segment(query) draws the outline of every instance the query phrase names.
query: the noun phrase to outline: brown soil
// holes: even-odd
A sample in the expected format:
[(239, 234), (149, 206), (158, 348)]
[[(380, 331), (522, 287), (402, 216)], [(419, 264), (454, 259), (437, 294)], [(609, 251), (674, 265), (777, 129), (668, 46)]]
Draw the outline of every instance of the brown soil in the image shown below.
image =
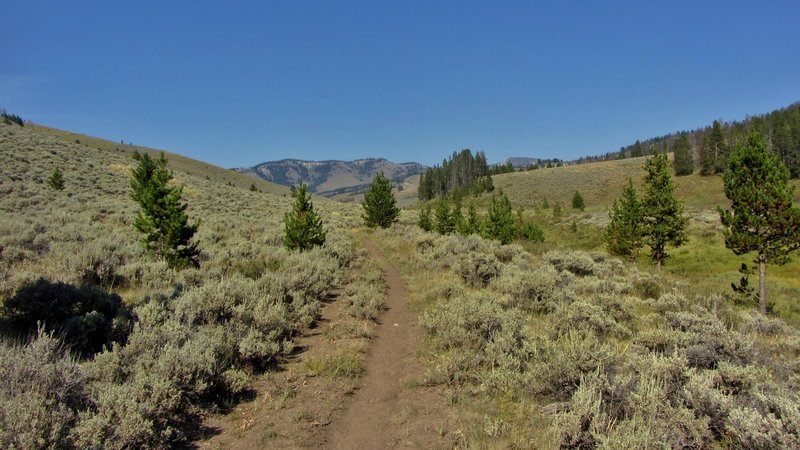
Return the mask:
[(420, 333), (417, 316), (410, 311), (407, 303), (405, 283), (396, 267), (382, 255), (370, 241), (366, 241), (366, 247), (384, 271), (388, 287), (387, 308), (376, 331), (374, 342), (369, 351), (366, 364), (367, 368), (360, 387), (348, 404), (342, 416), (334, 420), (330, 427), (329, 449), (379, 449), (397, 446), (424, 448), (446, 445), (442, 439), (446, 433), (445, 420), (441, 413), (442, 397), (432, 390), (413, 386), (422, 374), (422, 365), (416, 353), (420, 343)]
[[(456, 420), (447, 414), (447, 402), (441, 389), (417, 385), (425, 367), (417, 354), (421, 341), (417, 316), (410, 311), (406, 299), (405, 283), (397, 269), (368, 239), (365, 244), (372, 260), (384, 270), (388, 287), (387, 308), (372, 331), (372, 339), (353, 337), (342, 331), (351, 321), (335, 297), (326, 302), (317, 325), (298, 341), (298, 351), (277, 371), (262, 376), (253, 388), (257, 394), (254, 399), (240, 404), (227, 414), (208, 417), (204, 422), (205, 427), (217, 433), (196, 445), (201, 448), (228, 448), (235, 449), (284, 448), (379, 449), (396, 447), (415, 448), (453, 448), (458, 432), (452, 430)], [(318, 376), (310, 375), (305, 365), (307, 361), (332, 355), (343, 346), (366, 348), (365, 371), (358, 378)]]

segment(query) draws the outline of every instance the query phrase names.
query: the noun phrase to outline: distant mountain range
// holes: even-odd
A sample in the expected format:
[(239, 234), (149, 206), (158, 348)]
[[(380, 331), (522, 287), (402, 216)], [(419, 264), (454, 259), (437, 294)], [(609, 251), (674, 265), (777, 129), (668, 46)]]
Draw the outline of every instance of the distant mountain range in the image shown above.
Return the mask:
[(253, 175), (268, 181), (288, 186), (293, 186), (303, 182), (307, 184), (310, 192), (323, 196), (329, 197), (346, 193), (357, 193), (365, 190), (376, 174), (381, 171), (391, 180), (396, 183), (401, 183), (409, 177), (419, 174), (425, 169), (424, 165), (412, 162), (402, 163), (394, 163), (382, 158), (371, 158), (352, 161), (329, 160), (325, 161), (309, 161), (290, 159), (262, 163), (252, 167), (236, 169), (238, 172)]

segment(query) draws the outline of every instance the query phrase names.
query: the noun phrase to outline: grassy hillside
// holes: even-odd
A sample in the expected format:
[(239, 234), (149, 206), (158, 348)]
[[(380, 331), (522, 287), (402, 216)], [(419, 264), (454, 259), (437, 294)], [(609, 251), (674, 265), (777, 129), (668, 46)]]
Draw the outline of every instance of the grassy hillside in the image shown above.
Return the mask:
[[(144, 253), (132, 224), (137, 207), (130, 197), (131, 148), (45, 128), (0, 124), (0, 331), (0, 360), (4, 361), (0, 370), (0, 440), (6, 448), (50, 447), (161, 448), (196, 438), (204, 414), (225, 409), (251, 393), (252, 382), (292, 354), (296, 338), (314, 319), (331, 290), (348, 282), (350, 265), (359, 258), (353, 231), (361, 222), (358, 208), (324, 199), (314, 200), (328, 233), (327, 246), (300, 254), (282, 248), (283, 216), (293, 201), (282, 189), (264, 182), (257, 184), (278, 194), (249, 191), (250, 178), (169, 153), (169, 165), (183, 190), (190, 222), (199, 221), (200, 267), (176, 272)], [(47, 179), (57, 166), (65, 179), (64, 190), (49, 189)], [(82, 353), (70, 356), (57, 338), (62, 337)], [(351, 289), (361, 297), (371, 299), (368, 287)], [(33, 334), (29, 345), (20, 346)], [(37, 334), (37, 320), (43, 328)]]
[[(625, 183), (631, 178), (638, 190), (645, 174), (643, 168), (645, 157), (542, 169), (504, 174), (493, 177), (495, 187), (504, 191), (509, 197), (513, 204), (529, 208), (540, 207), (543, 200), (547, 199), (549, 203), (560, 202), (563, 206), (570, 207), (573, 194), (577, 189), (585, 199), (588, 211), (597, 211), (608, 210), (615, 199), (620, 197)], [(724, 206), (728, 204), (722, 188), (722, 179), (717, 176), (701, 176), (696, 171), (694, 175), (675, 178), (678, 184), (677, 196), (690, 210), (715, 210), (717, 205)], [(800, 189), (795, 194), (795, 199), (800, 201)], [(794, 185), (800, 187), (800, 180), (793, 180)]]
[[(229, 184), (242, 188), (249, 188), (253, 183), (259, 191), (275, 194), (289, 195), (290, 188), (255, 177), (249, 177), (232, 170), (222, 168), (173, 153), (164, 151), (172, 169), (190, 175), (196, 175), (216, 183)], [(50, 136), (66, 142), (77, 143), (88, 149), (110, 152), (116, 152), (131, 158), (134, 151), (150, 153), (156, 157), (163, 150), (118, 143), (85, 135), (34, 124), (29, 124), (25, 126), (43, 135)]]
[[(646, 157), (602, 162), (504, 174), (493, 177), (495, 187), (508, 195), (514, 208), (524, 207), (526, 215), (544, 228), (546, 239), (545, 244), (527, 245), (530, 251), (541, 253), (555, 249), (575, 249), (604, 252), (603, 229), (608, 222), (608, 213), (614, 200), (620, 197), (625, 183), (630, 178), (640, 193), (644, 172), (643, 167)], [(752, 266), (753, 255), (736, 256), (724, 246), (717, 206), (726, 207), (729, 203), (723, 192), (722, 181), (719, 176), (701, 176), (697, 173), (689, 176), (676, 177), (677, 186), (676, 195), (683, 203), (690, 218), (688, 244), (669, 253), (673, 256), (667, 262), (666, 270), (692, 285), (698, 292), (732, 294), (730, 284), (739, 281), (742, 275), (737, 271), (743, 262)], [(776, 311), (792, 323), (800, 323), (800, 305), (795, 301), (800, 295), (800, 283), (796, 275), (800, 269), (800, 262), (796, 256), (793, 262), (784, 266), (769, 266), (768, 288)], [(577, 189), (585, 199), (586, 209), (580, 212), (571, 208), (572, 196)], [(487, 209), (492, 194), (485, 194), (479, 197), (464, 200), (465, 205), (473, 202), (481, 209)], [(642, 269), (648, 269), (650, 264), (644, 248), (635, 262)], [(795, 202), (800, 204), (800, 180), (792, 180), (795, 189)], [(751, 286), (758, 280), (756, 275), (750, 275)], [(561, 214), (555, 217), (556, 204), (560, 205)], [(542, 207), (546, 198), (548, 208)]]

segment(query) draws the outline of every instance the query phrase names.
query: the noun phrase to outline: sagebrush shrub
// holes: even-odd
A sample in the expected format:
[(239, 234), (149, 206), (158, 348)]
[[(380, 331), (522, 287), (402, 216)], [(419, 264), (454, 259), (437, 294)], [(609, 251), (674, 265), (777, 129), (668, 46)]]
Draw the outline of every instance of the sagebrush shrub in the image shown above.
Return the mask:
[(0, 340), (0, 421), (0, 446), (4, 448), (71, 448), (73, 444), (71, 431), (86, 400), (85, 379), (76, 361), (68, 355), (65, 345), (39, 328), (37, 335), (24, 345), (16, 345)]

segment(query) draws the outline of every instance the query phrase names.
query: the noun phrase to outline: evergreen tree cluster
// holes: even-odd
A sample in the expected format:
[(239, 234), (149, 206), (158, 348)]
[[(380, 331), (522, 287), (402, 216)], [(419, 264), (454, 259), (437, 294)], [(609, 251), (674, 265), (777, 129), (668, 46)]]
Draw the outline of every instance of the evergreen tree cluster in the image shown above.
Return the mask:
[(615, 201), (609, 214), (610, 222), (605, 231), (605, 240), (610, 253), (631, 258), (635, 258), (637, 250), (646, 244), (650, 249), (650, 257), (660, 269), (669, 255), (666, 250), (668, 246), (679, 247), (687, 241), (686, 228), (689, 220), (684, 214), (682, 205), (674, 196), (676, 185), (669, 172), (669, 165), (666, 154), (661, 153), (647, 159), (644, 166), (646, 172), (643, 198), (638, 198), (631, 179), (627, 184), (619, 201)]
[(171, 268), (181, 268), (191, 265), (197, 266), (199, 251), (197, 243), (191, 241), (200, 224), (188, 224), (187, 205), (181, 202), (182, 187), (169, 184), (174, 175), (167, 167), (167, 160), (162, 152), (158, 159), (153, 159), (146, 153), (134, 152), (134, 159), (139, 163), (132, 173), (131, 186), (133, 190), (132, 197), (140, 206), (133, 226), (144, 235), (140, 241), (147, 251), (166, 261)]
[(455, 193), (460, 195), (461, 191), (472, 193), (491, 192), (494, 188), (485, 154), (479, 150), (474, 156), (469, 149), (465, 149), (460, 152), (454, 152), (452, 156), (444, 160), (441, 164), (427, 169), (421, 175), (419, 189), (419, 199), (425, 201), (446, 195)]
[(757, 131), (766, 138), (768, 150), (776, 153), (789, 170), (792, 178), (800, 178), (800, 102), (767, 114), (749, 117), (742, 121), (721, 122), (717, 121), (709, 126), (688, 131), (681, 131), (641, 141), (637, 140), (633, 145), (620, 147), (619, 151), (593, 156), (586, 156), (573, 161), (578, 164), (620, 159), (638, 156), (648, 156), (665, 152), (676, 145), (684, 134), (689, 142), (693, 161), (703, 174), (710, 175), (724, 172), (728, 154), (734, 149), (739, 142), (744, 142), (750, 131)]
[(0, 115), (3, 119), (5, 123), (9, 125), (13, 123), (24, 127), (24, 123), (23, 119), (19, 116), (14, 114), (10, 114), (4, 110), (0, 110)]
[(464, 236), (478, 234), (485, 238), (498, 240), (503, 244), (510, 244), (514, 239), (536, 242), (544, 242), (544, 233), (538, 225), (524, 218), (524, 211), (520, 208), (515, 215), (507, 195), (502, 192), (498, 195), (494, 195), (486, 218), (482, 220), (478, 215), (475, 206), (471, 204), (468, 208), (466, 217), (462, 211), (462, 206), (459, 200), (451, 201), (448, 197), (444, 197), (438, 201), (434, 211), (429, 203), (420, 211), (418, 224), (424, 231), (434, 231), (440, 234), (446, 234), (457, 233)]

